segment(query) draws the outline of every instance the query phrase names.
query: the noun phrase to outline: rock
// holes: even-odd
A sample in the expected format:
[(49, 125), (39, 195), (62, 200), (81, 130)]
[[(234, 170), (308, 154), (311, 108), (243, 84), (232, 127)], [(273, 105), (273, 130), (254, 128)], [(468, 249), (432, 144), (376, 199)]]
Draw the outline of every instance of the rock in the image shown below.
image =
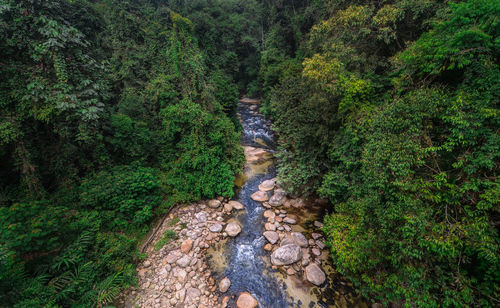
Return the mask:
[(238, 235), (241, 231), (241, 227), (238, 223), (234, 222), (231, 222), (226, 226), (225, 231), (229, 236), (234, 237)]
[(290, 226), (285, 224), (284, 226), (283, 224), (283, 228), (288, 232), (290, 232), (292, 230)]
[(184, 268), (189, 265), (190, 261), (191, 263), (191, 259), (188, 255), (184, 255), (184, 256), (176, 261), (176, 264), (181, 267)]
[(225, 277), (219, 283), (219, 291), (223, 293), (225, 293), (229, 288), (231, 284), (229, 278)]
[(322, 237), (322, 235), (318, 233), (312, 233), (312, 236), (314, 240), (316, 240)]
[(286, 195), (285, 191), (281, 189), (276, 189), (273, 195), (269, 200), (269, 204), (274, 207), (279, 206), (280, 206), (284, 203)]
[(251, 197), (254, 201), (263, 202), (269, 200), (269, 198), (267, 192), (261, 191), (257, 191), (251, 195)]
[(277, 215), (271, 210), (265, 210), (263, 216), (266, 218), (273, 218)]
[(248, 292), (244, 292), (240, 294), (237, 300), (236, 305), (237, 308), (253, 308), (257, 307), (258, 303), (256, 299), (249, 293)]
[(226, 308), (229, 302), (230, 298), (229, 296), (224, 296), (222, 299), (221, 304), (221, 308)]
[(184, 282), (184, 281), (187, 276), (187, 274), (185, 270), (180, 268), (174, 268), (174, 272), (173, 273), (174, 277), (178, 278), (179, 281)]
[(283, 218), (283, 222), (290, 224), (296, 224), (296, 220), (287, 216), (288, 217)]
[(191, 301), (195, 299), (201, 295), (201, 291), (200, 290), (196, 288), (191, 287), (187, 289), (186, 294), (186, 299), (190, 299)]
[(269, 243), (268, 243), (264, 245), (264, 250), (269, 251), (273, 250), (272, 249), (272, 245)]
[(229, 213), (231, 212), (233, 208), (231, 204), (229, 203), (225, 203), (224, 206), (224, 210)]
[(264, 237), (272, 244), (274, 244), (279, 240), (279, 236), (277, 232), (271, 231), (267, 231), (263, 233)]
[(167, 263), (171, 264), (177, 261), (181, 256), (179, 252), (180, 251), (172, 251), (167, 255), (165, 259)]
[(186, 290), (184, 289), (179, 290), (176, 294), (176, 299), (177, 297), (179, 301), (182, 302), (184, 301), (186, 293)]
[(274, 231), (276, 230), (276, 226), (275, 225), (270, 223), (266, 223), (265, 226), (265, 230), (268, 231)]
[(221, 224), (217, 223), (209, 227), (209, 229), (211, 232), (218, 233), (222, 231), (223, 227)]
[(318, 221), (314, 221), (314, 226), (318, 228), (323, 228), (324, 226), (324, 224), (323, 223)]
[(237, 201), (234, 201), (232, 200), (227, 203), (231, 205), (233, 209), (238, 210), (243, 210), (245, 208), (244, 205)]
[(292, 268), (288, 268), (286, 271), (287, 275), (291, 275), (289, 276), (296, 274), (296, 271)]
[(275, 184), (275, 180), (265, 180), (258, 186), (259, 190), (264, 191), (269, 191), (274, 189)]
[(306, 238), (302, 233), (298, 232), (292, 232), (291, 235), (295, 242), (297, 244), (301, 247), (305, 247), (304, 248), (308, 247), (308, 242)]
[(207, 220), (207, 213), (203, 211), (199, 212), (195, 214), (196, 219), (200, 222), (206, 222)]
[(317, 245), (319, 249), (323, 250), (326, 246), (322, 241), (317, 240), (316, 242), (316, 246)]
[(326, 275), (325, 274), (319, 266), (315, 263), (310, 263), (305, 269), (305, 276), (307, 280), (316, 285), (319, 286), (324, 283), (326, 279)]
[(211, 208), (218, 208), (221, 204), (222, 203), (218, 200), (214, 199), (207, 202), (209, 203), (207, 205)]
[(315, 248), (313, 248), (312, 251), (313, 254), (317, 256), (320, 256), (321, 255), (321, 251), (319, 249)]
[(148, 260), (146, 260), (143, 264), (144, 268), (147, 268), (151, 266), (151, 262)]
[(293, 244), (288, 244), (277, 249), (272, 253), (271, 257), (271, 261), (273, 265), (287, 265), (292, 264), (296, 262), (301, 259), (302, 255), (302, 250), (299, 245)]
[(281, 247), (284, 246), (292, 244), (297, 244), (297, 243), (294, 238), (290, 235), (286, 235), (281, 241), (280, 245)]
[(181, 252), (185, 254), (186, 254), (191, 250), (193, 245), (193, 241), (191, 239), (187, 239), (183, 241), (180, 247)]

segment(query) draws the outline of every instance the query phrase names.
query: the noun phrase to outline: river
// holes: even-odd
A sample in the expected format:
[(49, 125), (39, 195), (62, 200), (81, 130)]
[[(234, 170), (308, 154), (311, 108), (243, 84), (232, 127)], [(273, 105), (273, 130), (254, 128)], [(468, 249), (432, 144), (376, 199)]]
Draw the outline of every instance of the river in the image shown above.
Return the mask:
[[(321, 259), (322, 267), (327, 275), (327, 280), (321, 287), (317, 287), (306, 281), (299, 275), (288, 276), (284, 271), (272, 266), (270, 262), (270, 253), (263, 248), (267, 241), (263, 236), (265, 220), (263, 214), (266, 209), (262, 204), (251, 199), (251, 195), (258, 190), (258, 185), (265, 180), (272, 179), (277, 175), (274, 166), (275, 141), (274, 135), (270, 127), (270, 123), (258, 110), (260, 106), (258, 100), (242, 99), (238, 105), (238, 114), (243, 129), (242, 142), (247, 160), (244, 171), (237, 179), (235, 183), (238, 188), (236, 200), (243, 204), (247, 209), (231, 219), (237, 221), (242, 227), (242, 232), (235, 238), (229, 238), (218, 243), (209, 250), (208, 259), (211, 269), (218, 280), (228, 276), (232, 284), (226, 295), (230, 295), (229, 307), (234, 307), (238, 295), (242, 292), (248, 292), (257, 299), (260, 307), (367, 307), (359, 297), (354, 295), (349, 283), (338, 278), (333, 268), (327, 252), (322, 252)], [(307, 207), (300, 209), (291, 208), (288, 212), (292, 212), (298, 217), (298, 223), (292, 227), (293, 231), (301, 232), (310, 236), (313, 223), (316, 219), (320, 219), (324, 212), (325, 207), (309, 202)]]

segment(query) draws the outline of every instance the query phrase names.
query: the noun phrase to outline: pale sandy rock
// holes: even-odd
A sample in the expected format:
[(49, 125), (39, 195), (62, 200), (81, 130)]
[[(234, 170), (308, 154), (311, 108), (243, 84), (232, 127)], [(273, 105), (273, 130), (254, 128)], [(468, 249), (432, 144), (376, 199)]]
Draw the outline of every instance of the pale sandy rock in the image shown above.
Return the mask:
[(251, 195), (251, 197), (254, 201), (263, 202), (269, 200), (269, 198), (267, 192), (261, 191), (257, 191)]
[(274, 251), (271, 256), (271, 261), (273, 265), (287, 265), (292, 264), (296, 262), (301, 259), (302, 255), (302, 251), (299, 245), (293, 244), (287, 244), (289, 245), (282, 246)]
[(277, 232), (271, 231), (267, 231), (263, 233), (264, 237), (272, 244), (275, 244), (279, 239), (279, 234), (278, 236)]
[(217, 200), (218, 199), (214, 199), (209, 201), (208, 201), (207, 205), (211, 208), (217, 208), (221, 205), (221, 201)]
[(243, 210), (245, 208), (243, 204), (237, 201), (232, 200), (227, 203), (230, 204), (233, 209), (238, 210)]
[(225, 293), (229, 288), (231, 284), (229, 278), (225, 277), (219, 283), (219, 291), (223, 293)]
[(315, 263), (310, 263), (305, 269), (305, 276), (307, 280), (316, 285), (319, 286), (324, 283), (326, 279), (326, 275), (325, 274), (319, 266)]
[(258, 303), (256, 299), (249, 293), (248, 292), (244, 292), (239, 295), (236, 305), (237, 308), (253, 308), (257, 307)]
[(226, 226), (225, 231), (229, 236), (234, 237), (238, 235), (241, 231), (241, 227), (238, 223), (234, 222), (231, 222)]
[(275, 181), (273, 180), (268, 180), (264, 181), (258, 186), (259, 190), (264, 191), (269, 191), (274, 189), (275, 185)]
[(183, 241), (180, 247), (181, 252), (185, 254), (186, 254), (192, 249), (193, 245), (193, 240), (189, 239), (187, 239)]

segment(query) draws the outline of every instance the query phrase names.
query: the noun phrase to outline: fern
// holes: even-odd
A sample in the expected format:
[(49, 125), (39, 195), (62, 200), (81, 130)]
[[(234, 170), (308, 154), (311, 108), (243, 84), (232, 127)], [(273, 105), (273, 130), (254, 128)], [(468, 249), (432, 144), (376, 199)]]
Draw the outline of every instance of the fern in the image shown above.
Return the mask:
[(96, 288), (97, 292), (97, 307), (102, 307), (112, 302), (117, 295), (118, 295), (124, 282), (124, 278), (121, 271), (115, 274), (106, 278), (105, 280), (98, 284)]

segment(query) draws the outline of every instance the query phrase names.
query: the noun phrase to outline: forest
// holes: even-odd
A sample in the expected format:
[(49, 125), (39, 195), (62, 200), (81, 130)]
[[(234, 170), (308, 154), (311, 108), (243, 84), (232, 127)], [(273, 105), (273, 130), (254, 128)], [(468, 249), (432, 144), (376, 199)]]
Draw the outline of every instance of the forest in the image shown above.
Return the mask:
[(136, 264), (145, 257), (138, 248), (154, 224), (174, 206), (218, 197), (233, 198), (235, 176), (242, 171), (245, 158), (240, 142), (242, 130), (237, 114), (238, 97), (245, 96), (262, 99), (261, 110), (270, 121), (277, 138), (277, 177), (289, 195), (326, 199), (329, 207), (322, 227), (335, 269), (350, 281), (361, 295), (373, 302), (404, 307), (498, 307), (500, 303), (500, 49), (500, 1), (488, 0), (69, 0), (0, 0), (0, 307), (103, 307), (111, 305), (122, 290), (137, 283)]

